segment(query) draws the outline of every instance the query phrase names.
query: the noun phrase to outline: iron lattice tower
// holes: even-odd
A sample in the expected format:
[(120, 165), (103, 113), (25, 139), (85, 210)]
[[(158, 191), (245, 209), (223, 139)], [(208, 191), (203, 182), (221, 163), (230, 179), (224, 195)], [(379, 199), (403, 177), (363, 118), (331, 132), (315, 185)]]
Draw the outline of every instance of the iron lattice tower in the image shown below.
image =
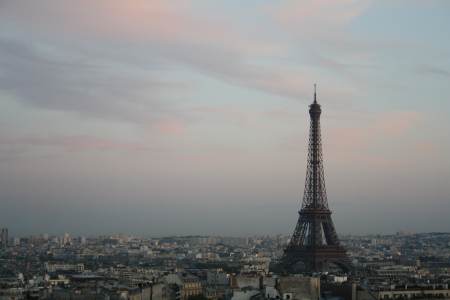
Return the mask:
[(310, 272), (325, 271), (331, 262), (346, 271), (350, 270), (351, 264), (345, 250), (340, 244), (331, 216), (331, 212), (328, 205), (325, 183), (323, 163), (320, 124), (321, 107), (317, 102), (316, 90), (314, 90), (314, 102), (309, 106), (310, 122), (309, 144), (308, 149), (307, 168), (304, 193), (301, 210), (299, 212), (299, 218), (295, 230), (282, 258), (282, 265), (285, 271), (293, 271), (298, 270)]

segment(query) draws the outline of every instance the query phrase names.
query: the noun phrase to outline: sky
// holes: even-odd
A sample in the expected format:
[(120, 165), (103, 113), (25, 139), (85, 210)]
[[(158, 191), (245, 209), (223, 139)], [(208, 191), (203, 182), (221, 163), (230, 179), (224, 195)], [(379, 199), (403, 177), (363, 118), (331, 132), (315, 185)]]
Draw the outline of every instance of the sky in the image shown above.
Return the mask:
[(246, 1), (168, 0), (44, 0), (38, 1), (0, 0), (0, 227), (8, 227), (11, 235), (21, 236), (40, 233), (86, 235), (120, 233), (152, 236), (198, 234), (243, 236), (253, 234), (289, 234), (294, 230), (302, 198), (305, 177), (309, 123), (308, 106), (312, 101), (313, 83), (318, 84), (318, 100), (322, 107), (322, 131), (325, 173), (329, 204), (338, 234), (450, 231), (450, 2), (443, 0), (339, 0), (250, 0)]

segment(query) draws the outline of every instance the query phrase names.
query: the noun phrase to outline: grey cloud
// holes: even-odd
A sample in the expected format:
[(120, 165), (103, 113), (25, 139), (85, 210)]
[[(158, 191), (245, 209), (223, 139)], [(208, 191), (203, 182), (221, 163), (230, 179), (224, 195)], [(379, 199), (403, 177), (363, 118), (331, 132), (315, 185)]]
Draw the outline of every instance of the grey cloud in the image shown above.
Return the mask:
[(73, 135), (71, 136), (59, 136), (37, 137), (7, 138), (0, 138), (0, 151), (2, 150), (1, 146), (21, 148), (35, 147), (52, 148), (62, 149), (69, 152), (74, 151), (92, 150), (103, 151), (109, 150), (124, 151), (145, 151), (153, 149), (141, 142), (135, 142), (112, 139), (95, 137), (96, 136), (80, 135)]
[(162, 102), (162, 94), (167, 90), (175, 90), (182, 86), (175, 83), (167, 82), (153, 78), (146, 79), (123, 71), (114, 70), (114, 63), (111, 62), (112, 67), (106, 67), (99, 64), (88, 63), (89, 58), (85, 57), (74, 58), (56, 58), (34, 44), (12, 39), (0, 38), (0, 89), (12, 95), (19, 101), (25, 104), (40, 108), (75, 112), (83, 116), (111, 119), (121, 119), (127, 121), (138, 122), (151, 119), (151, 117), (168, 109), (167, 105)]
[[(19, 102), (39, 108), (74, 112), (83, 116), (137, 122), (151, 122), (152, 118), (157, 118), (169, 114), (185, 119), (189, 117), (187, 111), (183, 112), (170, 106), (170, 97), (181, 98), (186, 93), (188, 86), (184, 83), (163, 81), (155, 77), (165, 69), (178, 63), (205, 74), (217, 78), (230, 84), (258, 89), (270, 93), (298, 99), (309, 96), (303, 90), (310, 90), (303, 85), (304, 80), (282, 70), (269, 69), (265, 70), (257, 66), (246, 64), (237, 54), (209, 47), (196, 51), (188, 51), (188, 45), (181, 45), (175, 49), (164, 45), (148, 45), (148, 51), (144, 52), (146, 45), (129, 49), (133, 55), (110, 49), (104, 49), (103, 56), (98, 48), (81, 46), (72, 53), (64, 48), (56, 48), (57, 53), (46, 51), (46, 46), (22, 41), (16, 39), (0, 38), (0, 89), (12, 94)], [(106, 62), (102, 64), (90, 62), (97, 61), (101, 55)], [(132, 69), (134, 72), (123, 72), (124, 66)], [(146, 55), (148, 63), (144, 64)]]
[(450, 71), (447, 70), (442, 68), (431, 66), (427, 66), (423, 65), (423, 66), (418, 67), (417, 70), (420, 74), (424, 74), (426, 75), (428, 74), (440, 76), (447, 78), (450, 77)]
[[(2, 15), (10, 22), (27, 28), (31, 28), (41, 36), (45, 32), (51, 36), (60, 38), (67, 35), (73, 38), (73, 43), (79, 45), (88, 40), (91, 56), (95, 44), (119, 44), (118, 48), (127, 49), (125, 54), (119, 49), (108, 49), (102, 54), (123, 62), (138, 64), (142, 64), (143, 58), (154, 59), (168, 66), (184, 66), (196, 71), (237, 86), (247, 87), (265, 92), (295, 99), (309, 97), (311, 86), (304, 71), (278, 67), (273, 65), (263, 65), (251, 62), (263, 58), (260, 48), (273, 47), (272, 42), (250, 39), (237, 30), (231, 30), (233, 24), (223, 24), (199, 17), (191, 16), (187, 11), (174, 11), (172, 17), (182, 16), (182, 25), (175, 25), (175, 33), (168, 35), (160, 27), (165, 24), (147, 22), (139, 20), (143, 25), (138, 30), (134, 27), (111, 33), (101, 26), (97, 28), (98, 24), (89, 17), (91, 9), (89, 1), (80, 3), (80, 11), (73, 11), (60, 2), (42, 1), (39, 5), (39, 15), (32, 9), (25, 10), (22, 4), (11, 1), (5, 7), (4, 11), (10, 13)], [(100, 14), (106, 18), (105, 23), (112, 22), (110, 18), (118, 16), (101, 9)], [(87, 30), (75, 16), (88, 18)], [(68, 26), (59, 28), (58, 23), (63, 23), (66, 16), (70, 21)], [(137, 30), (142, 35), (136, 41), (129, 36), (134, 36)], [(219, 35), (211, 36), (210, 31), (216, 29)], [(53, 16), (55, 7), (59, 8), (57, 16)], [(32, 7), (37, 4), (28, 4), (24, 7)], [(103, 8), (105, 2), (97, 8)]]

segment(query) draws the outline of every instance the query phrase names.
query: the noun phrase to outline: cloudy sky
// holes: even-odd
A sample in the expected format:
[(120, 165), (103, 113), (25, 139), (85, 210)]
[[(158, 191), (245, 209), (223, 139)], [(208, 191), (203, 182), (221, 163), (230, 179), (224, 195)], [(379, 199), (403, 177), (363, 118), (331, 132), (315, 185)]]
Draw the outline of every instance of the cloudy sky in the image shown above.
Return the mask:
[(317, 81), (319, 101), (322, 105), (322, 129), (328, 195), (338, 233), (387, 233), (399, 231), (450, 231), (450, 5), (449, 1), (291, 0), (228, 0), (224, 1), (190, 0), (114, 0), (42, 1), (0, 0), (0, 227), (7, 226), (12, 235), (43, 233), (60, 234), (67, 231), (73, 234), (126, 233), (153, 235), (180, 234), (223, 234), (232, 235), (289, 233), (294, 229), (301, 200), (305, 175), (308, 126), (308, 104), (312, 101), (313, 85)]

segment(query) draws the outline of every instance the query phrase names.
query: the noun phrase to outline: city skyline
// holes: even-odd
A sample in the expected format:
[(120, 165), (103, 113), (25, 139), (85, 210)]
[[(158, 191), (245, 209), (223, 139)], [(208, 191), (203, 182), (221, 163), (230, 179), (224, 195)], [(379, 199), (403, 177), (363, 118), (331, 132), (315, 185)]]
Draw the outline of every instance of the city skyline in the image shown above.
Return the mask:
[(13, 237), (42, 233), (84, 235), (119, 233), (152, 236), (199, 234), (239, 236), (258, 234), (291, 234), (301, 205), (306, 167), (308, 124), (308, 105), (312, 102), (314, 82), (318, 84), (318, 99), (324, 111), (321, 121), (327, 192), (338, 234), (392, 233), (403, 230), (417, 232), (450, 231), (450, 124), (447, 119), (450, 112), (450, 4), (445, 1), (245, 1), (210, 2), (206, 1), (79, 1), (77, 8), (64, 1), (43, 0), (38, 2), (4, 1), (0, 4), (0, 223)]

